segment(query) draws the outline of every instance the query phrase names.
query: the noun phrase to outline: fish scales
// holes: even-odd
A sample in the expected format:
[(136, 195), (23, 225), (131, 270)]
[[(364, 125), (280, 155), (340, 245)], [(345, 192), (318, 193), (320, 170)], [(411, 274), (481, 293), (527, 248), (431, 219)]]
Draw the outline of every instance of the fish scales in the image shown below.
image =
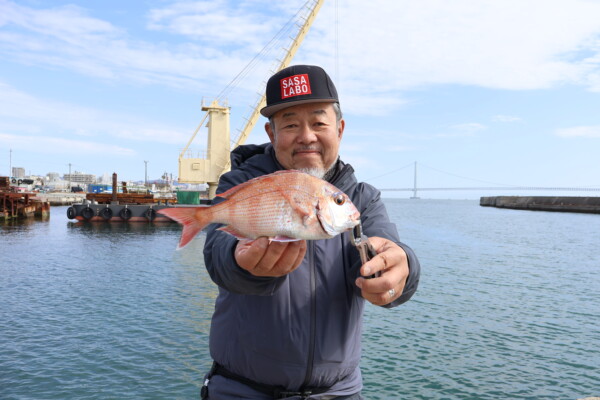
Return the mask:
[(309, 216), (315, 214), (316, 196), (309, 193), (298, 185), (287, 184), (278, 187), (264, 188), (250, 191), (230, 201), (222, 202), (217, 206), (222, 206), (222, 210), (214, 210), (214, 222), (226, 224), (236, 221), (237, 230), (244, 234), (248, 232), (259, 232), (267, 236), (276, 236), (277, 232), (290, 236), (297, 230), (302, 228), (304, 216), (294, 211), (294, 205), (287, 199), (281, 196), (280, 191), (286, 192), (295, 205), (304, 203), (312, 205), (304, 208)]
[(327, 182), (299, 171), (281, 171), (255, 178), (234, 187), (217, 196), (225, 200), (209, 207), (161, 209), (161, 213), (183, 224), (184, 228), (178, 248), (184, 247), (202, 228), (211, 223), (225, 224), (220, 229), (239, 238), (254, 239), (261, 236), (265, 236), (277, 241), (330, 238), (355, 226), (358, 222), (360, 215), (346, 194)]

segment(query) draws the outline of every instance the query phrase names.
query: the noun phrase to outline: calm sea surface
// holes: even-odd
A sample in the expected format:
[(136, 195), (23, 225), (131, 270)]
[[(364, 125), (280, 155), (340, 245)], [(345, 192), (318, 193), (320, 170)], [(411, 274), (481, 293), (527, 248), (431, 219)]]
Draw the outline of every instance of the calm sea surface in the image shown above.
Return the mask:
[[(369, 399), (575, 399), (600, 394), (600, 215), (516, 211), (479, 207), (477, 201), (437, 200), (387, 200), (388, 210), (399, 229), (402, 239), (416, 249), (423, 267), (420, 289), (410, 302), (393, 310), (366, 307), (363, 358), (364, 394)], [(52, 207), (50, 220), (0, 226), (0, 399), (197, 399), (201, 378), (210, 363), (207, 347), (209, 326), (216, 290), (202, 264), (203, 234), (182, 251), (174, 251), (181, 231), (177, 224), (156, 225), (111, 223), (75, 224), (66, 219), (66, 207)]]

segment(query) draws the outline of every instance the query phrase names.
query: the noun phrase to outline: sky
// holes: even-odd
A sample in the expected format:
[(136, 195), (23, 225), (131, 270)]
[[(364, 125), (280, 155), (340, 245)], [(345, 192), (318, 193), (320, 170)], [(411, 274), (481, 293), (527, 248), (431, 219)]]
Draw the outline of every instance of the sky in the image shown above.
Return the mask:
[[(346, 124), (340, 155), (355, 168), (358, 179), (383, 189), (384, 197), (409, 197), (411, 192), (386, 190), (413, 188), (416, 162), (418, 188), (444, 188), (501, 187), (507, 190), (422, 190), (418, 195), (427, 198), (477, 198), (488, 195), (600, 195), (600, 191), (549, 191), (513, 190), (509, 187), (570, 187), (600, 189), (600, 0), (369, 0), (327, 0), (292, 62), (324, 66), (336, 84)], [(289, 42), (278, 44), (272, 53), (256, 58), (304, 5), (306, 0), (115, 1), (0, 0), (0, 175), (8, 175), (11, 166), (25, 168), (27, 174), (68, 173), (70, 169), (96, 175), (117, 173), (120, 180), (157, 179), (166, 173), (178, 176), (178, 157), (204, 116), (201, 107), (219, 96), (231, 107), (232, 137), (240, 130)], [(268, 142), (262, 116), (245, 144)], [(206, 137), (202, 129), (191, 145), (194, 152), (206, 149)], [(251, 62), (255, 66), (233, 89), (222, 92)]]

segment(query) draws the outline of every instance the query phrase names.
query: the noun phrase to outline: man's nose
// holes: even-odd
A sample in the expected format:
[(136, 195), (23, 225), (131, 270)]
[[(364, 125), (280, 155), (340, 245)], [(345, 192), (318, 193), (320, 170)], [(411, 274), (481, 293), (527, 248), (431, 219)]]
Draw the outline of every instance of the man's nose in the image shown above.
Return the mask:
[(317, 135), (309, 124), (305, 124), (300, 127), (300, 129), (298, 137), (298, 141), (301, 143), (312, 143), (316, 141), (317, 141)]

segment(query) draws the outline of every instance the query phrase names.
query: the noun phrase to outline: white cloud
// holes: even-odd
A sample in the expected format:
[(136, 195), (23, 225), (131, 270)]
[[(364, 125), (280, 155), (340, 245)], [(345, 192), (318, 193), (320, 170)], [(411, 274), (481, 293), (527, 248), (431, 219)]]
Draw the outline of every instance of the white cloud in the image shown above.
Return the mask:
[(361, 168), (374, 165), (373, 159), (369, 157), (355, 153), (343, 153), (342, 151), (341, 156), (344, 161), (350, 164), (355, 168)]
[(389, 152), (402, 152), (413, 151), (415, 148), (412, 146), (393, 145), (385, 148)]
[(487, 129), (488, 128), (484, 125), (479, 123), (473, 123), (466, 123), (458, 124), (451, 126), (451, 129), (463, 132), (475, 132)]
[(475, 137), (478, 131), (479, 132), (487, 129), (487, 126), (482, 124), (473, 122), (474, 123), (466, 123), (456, 124), (448, 127), (448, 131), (431, 135), (431, 137), (436, 138), (450, 138), (471, 137)]
[[(600, 91), (600, 3), (583, 0), (483, 0), (479, 1), (407, 0), (371, 0), (368, 6), (358, 0), (339, 2), (338, 20), (339, 45), (336, 50), (334, 2), (326, 2), (294, 61), (322, 64), (333, 74), (344, 100), (344, 110), (359, 115), (388, 115), (406, 103), (404, 90), (439, 84), (469, 85), (510, 90), (542, 89), (564, 84), (584, 85), (591, 90)], [(165, 2), (164, 6), (147, 11), (147, 25), (155, 38), (151, 40), (93, 15), (91, 11), (75, 6), (33, 8), (6, 1), (0, 2), (0, 57), (28, 65), (67, 69), (82, 74), (108, 80), (172, 86), (197, 90), (208, 96), (214, 95), (224, 87), (291, 16), (301, 2), (291, 0), (275, 2), (264, 0), (227, 1)], [(275, 57), (258, 60), (258, 67), (242, 85), (253, 98), (269, 68), (276, 62)]]
[[(439, 0), (401, 1), (372, 0), (367, 8), (359, 0), (348, 0), (341, 5), (339, 33), (340, 37), (340, 68), (345, 76), (351, 74), (365, 83), (358, 91), (376, 91), (397, 90), (433, 84), (458, 84), (517, 90), (548, 88), (563, 83), (585, 84), (586, 77), (598, 69), (598, 62), (589, 57), (582, 59), (577, 56), (589, 51), (596, 55), (599, 50), (592, 40), (600, 34), (600, 3), (574, 0), (484, 1), (458, 0), (450, 2)], [(331, 25), (333, 18), (330, 8), (328, 18), (318, 17), (316, 23), (319, 35), (307, 37), (307, 42), (314, 59), (327, 58), (329, 65), (333, 64), (334, 31)]]
[(352, 91), (347, 92), (339, 90), (339, 94), (343, 112), (359, 116), (363, 115), (378, 116), (388, 115), (395, 109), (406, 104), (408, 102), (396, 94), (396, 96), (388, 94), (375, 94), (359, 93)]
[(75, 150), (79, 155), (84, 154), (92, 155), (105, 154), (115, 156), (131, 157), (137, 154), (135, 150), (120, 146), (91, 141), (86, 141), (45, 136), (19, 135), (0, 133), (0, 144), (15, 150), (21, 150), (25, 152), (32, 153), (55, 155), (62, 154), (72, 154)]
[(88, 16), (83, 9), (73, 6), (39, 9), (28, 8), (6, 1), (0, 4), (0, 14), (4, 13), (4, 31), (0, 33), (0, 56), (28, 65), (36, 65), (53, 68), (64, 68), (85, 75), (112, 80), (127, 80), (149, 84), (160, 84), (185, 88), (199, 88), (207, 84), (213, 93), (222, 88), (248, 59), (246, 51), (229, 55), (215, 43), (212, 47), (189, 42), (150, 42), (132, 38), (122, 29), (100, 19)]
[(509, 123), (513, 122), (517, 122), (522, 120), (520, 117), (508, 115), (496, 115), (492, 117), (492, 121), (495, 122)]
[[(150, 10), (148, 17), (148, 28), (152, 30), (165, 31), (190, 37), (203, 42), (211, 42), (215, 45), (251, 45), (256, 49), (260, 49), (265, 38), (272, 36), (274, 27), (264, 23), (264, 16), (257, 10), (248, 9), (241, 4), (233, 5), (223, 1), (200, 1), (198, 2), (178, 2), (170, 4), (163, 8)], [(282, 18), (278, 26), (284, 22)]]
[(135, 142), (177, 144), (185, 143), (189, 137), (189, 132), (179, 131), (172, 127), (156, 122), (108, 111), (86, 107), (75, 104), (65, 103), (39, 98), (14, 88), (0, 81), (0, 130), (7, 132), (20, 132), (26, 134), (34, 134), (42, 136), (46, 134), (59, 135), (69, 137), (74, 136), (106, 138), (121, 139)]
[(600, 125), (595, 126), (580, 126), (561, 129), (556, 130), (556, 135), (560, 137), (571, 138), (583, 137), (584, 138), (600, 138)]

